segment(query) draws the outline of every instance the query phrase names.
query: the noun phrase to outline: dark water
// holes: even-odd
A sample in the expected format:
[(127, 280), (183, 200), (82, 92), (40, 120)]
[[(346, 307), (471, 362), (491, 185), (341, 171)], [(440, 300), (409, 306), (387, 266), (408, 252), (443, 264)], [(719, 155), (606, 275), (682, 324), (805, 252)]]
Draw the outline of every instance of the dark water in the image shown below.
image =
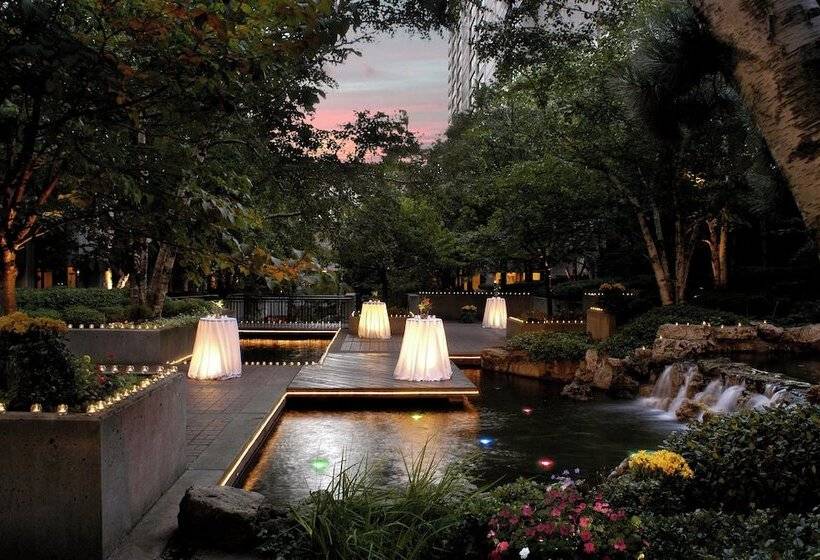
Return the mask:
[(403, 480), (402, 456), (412, 457), (424, 446), (442, 462), (461, 461), (473, 464), (479, 481), (513, 480), (520, 476), (548, 478), (551, 474), (578, 468), (582, 475), (611, 470), (631, 450), (655, 447), (667, 434), (682, 426), (635, 402), (604, 400), (582, 403), (559, 397), (557, 387), (534, 380), (485, 372), (474, 371), (467, 374), (480, 386), (482, 397), (473, 400), (473, 410), (447, 409), (439, 405), (412, 405), (416, 408), (385, 408), (380, 403), (362, 402), (320, 410), (297, 409), (288, 411), (262, 450), (259, 460), (244, 482), (244, 487), (285, 502), (304, 496), (309, 490), (325, 486), (342, 457), (349, 465), (367, 459), (389, 483)]
[(732, 360), (746, 363), (754, 367), (768, 372), (779, 373), (789, 378), (814, 384), (820, 383), (820, 359), (801, 356), (758, 353), (738, 354), (731, 356)]
[(305, 362), (318, 361), (321, 357), (330, 341), (326, 339), (263, 339), (244, 338), (240, 340), (241, 353), (243, 362)]

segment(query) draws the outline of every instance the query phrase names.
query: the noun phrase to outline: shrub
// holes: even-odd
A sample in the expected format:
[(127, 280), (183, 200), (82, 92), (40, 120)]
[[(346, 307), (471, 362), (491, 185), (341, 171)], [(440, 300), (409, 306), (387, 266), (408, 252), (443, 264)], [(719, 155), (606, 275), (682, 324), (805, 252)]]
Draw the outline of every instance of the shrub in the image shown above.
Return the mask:
[(820, 503), (820, 408), (809, 405), (769, 408), (760, 411), (746, 412), (712, 418), (685, 431), (674, 433), (663, 446), (683, 456), (695, 473), (694, 482), (686, 486), (686, 497), (692, 507), (716, 507), (730, 511), (745, 511), (757, 508), (777, 507), (785, 511), (808, 511)]
[(39, 403), (47, 407), (62, 403), (76, 404), (78, 397), (76, 382), (76, 365), (62, 338), (67, 329), (64, 323), (48, 318), (32, 318), (19, 312), (0, 317), (0, 388), (8, 401), (8, 407), (12, 410), (24, 410), (34, 403)]
[(170, 299), (166, 300), (163, 309), (163, 316), (168, 317), (172, 317), (180, 315), (197, 315), (204, 316), (213, 312), (213, 304), (205, 300), (192, 298), (186, 299)]
[(637, 348), (644, 346), (651, 346), (655, 340), (657, 331), (661, 325), (669, 323), (700, 323), (704, 321), (714, 324), (736, 324), (744, 319), (732, 313), (683, 304), (666, 306), (654, 308), (634, 319), (618, 331), (601, 346), (613, 357), (624, 357)]
[(667, 450), (651, 451), (641, 450), (632, 454), (628, 459), (628, 468), (633, 472), (646, 474), (652, 476), (658, 475), (665, 476), (675, 476), (683, 478), (693, 478), (693, 473), (686, 461), (681, 455)]
[(746, 515), (730, 514), (718, 511), (698, 510), (693, 512), (671, 516), (646, 515), (642, 518), (645, 528), (645, 538), (649, 544), (644, 557), (648, 560), (690, 560), (694, 558), (719, 559), (769, 560), (773, 559), (800, 560), (815, 558), (820, 554), (820, 511), (801, 515), (783, 514), (775, 510), (756, 510)]
[(124, 306), (128, 304), (129, 292), (125, 289), (116, 289), (110, 290), (102, 288), (76, 288), (57, 287), (45, 289), (17, 289), (17, 296), (18, 306), (24, 310), (41, 308), (61, 310), (71, 307), (80, 305), (94, 309), (99, 309), (103, 307)]
[(53, 309), (44, 309), (36, 309), (26, 312), (28, 316), (32, 317), (36, 317), (47, 318), (62, 321), (63, 319), (62, 313), (60, 311)]
[(594, 345), (585, 333), (558, 333), (537, 332), (533, 333), (522, 333), (511, 338), (507, 343), (507, 347), (514, 350), (524, 350), (531, 359), (538, 361), (578, 361), (584, 358), (586, 351)]
[(591, 291), (597, 291), (600, 286), (604, 281), (600, 279), (585, 279), (581, 280), (568, 281), (557, 285), (552, 288), (552, 296), (557, 299), (578, 300), (580, 301), (585, 293)]
[(62, 310), (63, 319), (68, 323), (76, 326), (77, 325), (101, 324), (106, 322), (106, 316), (101, 312), (86, 306), (80, 305), (76, 305)]
[(130, 321), (143, 321), (154, 318), (154, 313), (150, 307), (146, 305), (141, 305), (135, 304), (127, 307), (127, 316)]
[(113, 322), (121, 322), (127, 320), (128, 316), (128, 308), (124, 306), (111, 306), (107, 307), (103, 307), (99, 310), (105, 315), (106, 322), (112, 323)]

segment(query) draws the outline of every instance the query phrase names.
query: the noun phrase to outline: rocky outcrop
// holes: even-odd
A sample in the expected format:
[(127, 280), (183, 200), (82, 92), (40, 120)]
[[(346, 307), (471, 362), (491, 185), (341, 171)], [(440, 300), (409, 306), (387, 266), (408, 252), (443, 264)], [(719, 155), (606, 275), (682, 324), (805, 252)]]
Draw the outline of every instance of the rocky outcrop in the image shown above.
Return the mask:
[(254, 544), (257, 533), (256, 522), (265, 499), (261, 494), (227, 486), (196, 486), (189, 488), (181, 502), (178, 516), (179, 530), (184, 537), (194, 538), (198, 543), (202, 543), (226, 550), (240, 550)]
[(588, 399), (593, 389), (604, 391), (617, 398), (633, 398), (639, 393), (639, 383), (632, 374), (631, 360), (625, 359), (612, 358), (594, 348), (587, 351), (584, 359), (575, 372), (572, 383), (565, 388), (562, 394), (569, 397), (584, 400)]
[(481, 369), (529, 377), (566, 382), (573, 380), (579, 362), (571, 361), (565, 361), (543, 362), (533, 361), (526, 352), (518, 350), (509, 350), (502, 348), (487, 348), (481, 351)]
[(592, 390), (590, 385), (575, 380), (563, 387), (561, 395), (575, 400), (584, 401), (589, 401), (592, 397)]
[(731, 361), (724, 357), (709, 359), (702, 359), (697, 362), (698, 368), (705, 378), (719, 378), (727, 385), (744, 384), (747, 389), (755, 392), (762, 393), (766, 391), (766, 386), (773, 383), (782, 388), (787, 389), (791, 393), (802, 395), (809, 390), (811, 384), (786, 378), (779, 373), (769, 372), (756, 369), (745, 363)]
[[(707, 324), (693, 325), (667, 324), (660, 327), (648, 358), (652, 364), (668, 364), (679, 360), (691, 359), (710, 354), (727, 354), (743, 352), (820, 352), (820, 324), (785, 329), (766, 323), (753, 323), (748, 325), (716, 326)], [(635, 351), (634, 356), (639, 360), (643, 357), (638, 354), (644, 351)]]

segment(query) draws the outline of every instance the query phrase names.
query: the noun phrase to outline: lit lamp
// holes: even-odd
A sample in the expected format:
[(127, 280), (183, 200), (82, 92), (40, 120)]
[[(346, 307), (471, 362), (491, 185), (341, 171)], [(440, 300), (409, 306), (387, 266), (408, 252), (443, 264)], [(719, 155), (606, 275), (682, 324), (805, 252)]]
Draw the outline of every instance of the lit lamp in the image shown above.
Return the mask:
[(495, 296), (487, 299), (482, 323), (482, 327), (496, 329), (506, 329), (507, 321), (507, 312), (505, 299), (501, 297)]
[(196, 379), (225, 379), (241, 376), (241, 359), (238, 326), (235, 318), (210, 316), (200, 319), (189, 369), (188, 377)]
[(389, 320), (386, 305), (385, 303), (377, 300), (372, 300), (363, 303), (358, 328), (358, 335), (360, 338), (373, 339), (389, 339), (391, 335)]
[(427, 317), (414, 316), (407, 319), (401, 348), (397, 364), (394, 371), (394, 378), (409, 381), (435, 381), (450, 380), (452, 372), (447, 343), (442, 320), (433, 316)]

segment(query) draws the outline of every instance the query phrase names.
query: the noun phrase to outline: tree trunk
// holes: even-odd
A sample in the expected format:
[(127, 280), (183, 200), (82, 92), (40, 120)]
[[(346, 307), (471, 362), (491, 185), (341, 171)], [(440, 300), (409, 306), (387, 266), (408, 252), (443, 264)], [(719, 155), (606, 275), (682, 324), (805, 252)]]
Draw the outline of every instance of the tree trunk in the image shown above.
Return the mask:
[(175, 260), (175, 251), (164, 243), (160, 245), (150, 283), (149, 288), (149, 300), (152, 313), (155, 317), (161, 315), (171, 277), (171, 274)]
[(728, 250), (729, 228), (729, 223), (728, 219), (725, 215), (721, 223), (720, 234), (720, 240), (718, 248), (718, 256), (720, 273), (719, 286), (724, 289), (728, 287)]
[(647, 253), (654, 273), (662, 305), (670, 305), (674, 303), (674, 297), (672, 283), (670, 277), (668, 264), (661, 251), (659, 251), (646, 216), (645, 212), (638, 212), (637, 215), (642, 235), (647, 249)]
[(687, 227), (679, 215), (675, 221), (675, 303), (684, 303), (686, 296), (686, 290), (688, 283), (688, 277), (690, 270), (691, 260), (694, 248), (694, 241), (696, 228), (692, 226)]
[(147, 242), (143, 237), (137, 240), (135, 249), (132, 258), (132, 263), (133, 269), (130, 280), (130, 297), (132, 305), (147, 306), (147, 284), (148, 262), (148, 251)]
[(2, 284), (2, 289), (0, 305), (4, 314), (10, 314), (17, 311), (16, 294), (16, 280), (17, 276), (16, 255), (14, 251), (4, 246), (2, 249), (0, 264), (0, 284)]
[(746, 0), (689, 0), (709, 24), (716, 37), (732, 47), (737, 57), (733, 74), (743, 96), (776, 161), (784, 173), (807, 227), (812, 234), (820, 257), (820, 82), (817, 69), (820, 62), (820, 11), (817, 0), (771, 0), (767, 2), (750, 2)]
[(729, 234), (728, 219), (724, 212), (718, 217), (710, 217), (706, 222), (708, 237), (705, 241), (710, 251), (710, 259), (713, 276), (714, 287), (718, 289), (725, 289), (728, 285), (728, 238)]

